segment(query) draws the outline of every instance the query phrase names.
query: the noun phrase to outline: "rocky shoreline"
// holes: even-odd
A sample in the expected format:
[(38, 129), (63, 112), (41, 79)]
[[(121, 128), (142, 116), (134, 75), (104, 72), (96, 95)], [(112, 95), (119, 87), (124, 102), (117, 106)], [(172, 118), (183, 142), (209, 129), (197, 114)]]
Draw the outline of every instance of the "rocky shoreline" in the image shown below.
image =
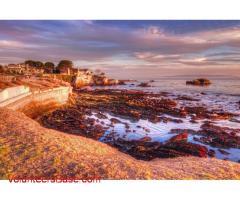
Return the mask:
[(127, 180), (152, 179), (183, 179), (187, 180), (192, 179), (240, 179), (240, 164), (234, 162), (221, 160), (213, 158), (203, 158), (191, 156), (183, 157), (160, 159), (156, 159), (153, 161), (147, 161), (137, 160), (130, 156), (117, 150), (117, 149), (98, 141), (77, 135), (73, 135), (42, 127), (39, 123), (31, 119), (21, 112), (11, 110), (4, 108), (0, 108), (0, 115), (1, 119), (0, 130), (0, 145), (1, 149), (0, 158), (0, 179), (19, 178), (29, 179), (35, 177), (40, 177), (44, 179), (49, 179), (63, 177), (65, 178), (86, 179), (93, 177), (98, 177), (104, 180), (116, 180), (123, 179)]
[[(237, 114), (216, 110), (210, 110), (205, 107), (195, 106), (180, 106), (178, 101), (172, 99), (168, 93), (150, 93), (133, 90), (107, 90), (97, 89), (92, 91), (83, 91), (79, 92), (75, 91), (74, 98), (74, 103), (63, 108), (56, 110), (41, 117), (40, 121), (43, 126), (69, 133), (89, 137), (106, 143), (138, 159), (147, 160), (151, 160), (155, 158), (169, 158), (183, 156), (214, 157), (218, 154), (221, 154), (222, 159), (228, 159), (229, 148), (240, 149), (240, 136), (239, 138), (240, 129), (218, 126), (214, 122), (220, 120), (234, 120)], [(144, 126), (137, 125), (133, 129), (132, 124), (137, 123), (142, 120), (154, 124), (173, 124), (177, 127), (185, 122), (187, 118), (190, 124), (199, 124), (200, 120), (202, 122), (198, 130), (177, 128), (174, 128), (167, 132), (167, 139), (163, 141), (154, 141), (151, 135), (151, 130)], [(178, 100), (196, 101), (198, 100), (185, 96), (177, 96)], [(138, 134), (140, 130), (145, 134), (139, 134), (141, 137), (129, 139), (128, 136), (134, 134)], [(124, 127), (119, 134), (115, 129), (116, 126)], [(240, 158), (233, 161), (240, 162)], [(126, 123), (125, 119), (129, 120)]]

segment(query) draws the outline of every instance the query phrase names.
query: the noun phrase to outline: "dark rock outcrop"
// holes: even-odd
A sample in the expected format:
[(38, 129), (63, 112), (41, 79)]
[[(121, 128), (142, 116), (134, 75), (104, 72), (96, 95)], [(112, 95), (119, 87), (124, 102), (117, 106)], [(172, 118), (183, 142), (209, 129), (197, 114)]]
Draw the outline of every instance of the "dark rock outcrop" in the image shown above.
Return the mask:
[(147, 160), (151, 160), (155, 158), (170, 158), (182, 156), (190, 156), (207, 157), (208, 155), (208, 149), (204, 146), (197, 144), (191, 143), (187, 141), (188, 135), (187, 133), (182, 133), (173, 137), (168, 141), (165, 143), (155, 142), (151, 142), (150, 138), (146, 137), (143, 138), (139, 140), (135, 140), (127, 141), (120, 138), (116, 140), (111, 144), (119, 149), (119, 150), (127, 153), (138, 159)]
[(151, 85), (150, 84), (146, 82), (143, 82), (138, 85), (140, 87), (151, 87)]
[(238, 129), (232, 129), (230, 128), (217, 126), (210, 123), (206, 123), (201, 126), (201, 130), (197, 133), (201, 135), (204, 137), (200, 138), (201, 142), (202, 142), (209, 145), (220, 148), (240, 148), (240, 137), (236, 134), (240, 132), (240, 130)]
[(200, 79), (195, 79), (190, 81), (186, 81), (186, 84), (189, 85), (204, 86), (210, 85), (211, 83), (211, 81), (207, 79), (203, 78), (198, 78)]

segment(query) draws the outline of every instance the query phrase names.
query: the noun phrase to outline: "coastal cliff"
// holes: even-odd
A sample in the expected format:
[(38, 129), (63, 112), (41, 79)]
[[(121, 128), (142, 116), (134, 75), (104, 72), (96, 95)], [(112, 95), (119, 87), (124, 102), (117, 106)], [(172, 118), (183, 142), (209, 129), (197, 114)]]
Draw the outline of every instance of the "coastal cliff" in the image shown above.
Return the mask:
[(218, 160), (214, 158), (181, 157), (170, 159), (157, 159), (148, 162), (137, 160), (132, 157), (121, 152), (107, 145), (97, 141), (80, 136), (71, 135), (61, 132), (45, 128), (41, 126), (35, 121), (27, 117), (25, 114), (4, 108), (0, 108), (0, 116), (1, 120), (0, 125), (0, 179), (6, 179), (13, 176), (26, 178), (33, 177), (52, 178), (57, 176), (81, 178), (92, 177), (100, 177), (103, 179), (240, 179), (240, 164), (228, 161)]

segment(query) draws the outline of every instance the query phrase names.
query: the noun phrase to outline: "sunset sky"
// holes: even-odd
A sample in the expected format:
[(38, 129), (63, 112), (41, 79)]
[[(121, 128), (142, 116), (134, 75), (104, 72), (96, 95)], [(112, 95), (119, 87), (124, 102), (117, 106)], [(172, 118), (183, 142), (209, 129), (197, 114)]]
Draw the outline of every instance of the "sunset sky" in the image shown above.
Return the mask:
[(60, 59), (69, 59), (73, 61), (76, 66), (94, 69), (101, 69), (114, 77), (129, 78), (139, 77), (140, 78), (156, 78), (161, 76), (182, 75), (229, 75), (240, 76), (240, 21), (140, 21), (62, 21), (45, 21), (0, 21), (0, 64), (15, 63), (25, 62), (23, 61), (29, 59), (44, 61), (53, 61), (56, 65)]

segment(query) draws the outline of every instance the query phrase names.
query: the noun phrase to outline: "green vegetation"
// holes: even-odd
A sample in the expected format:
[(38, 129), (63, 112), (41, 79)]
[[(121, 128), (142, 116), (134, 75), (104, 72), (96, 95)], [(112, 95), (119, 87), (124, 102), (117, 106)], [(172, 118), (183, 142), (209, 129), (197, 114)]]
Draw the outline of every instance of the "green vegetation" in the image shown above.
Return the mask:
[(58, 73), (59, 72), (62, 72), (67, 71), (68, 68), (71, 69), (73, 68), (73, 62), (69, 60), (61, 60), (58, 65), (56, 69)]
[(44, 72), (47, 73), (54, 73), (56, 72), (55, 68), (55, 64), (52, 62), (46, 62), (44, 63), (40, 61), (28, 60), (27, 59), (24, 63), (27, 65), (30, 65), (28, 66), (40, 69), (44, 69)]
[(54, 63), (50, 62), (46, 62), (44, 65), (44, 69), (45, 73), (53, 73), (55, 68), (55, 67)]
[(3, 73), (4, 71), (4, 69), (2, 65), (0, 65), (0, 73)]
[(32, 66), (30, 67), (43, 68), (44, 66), (43, 62), (39, 61), (27, 60), (24, 62), (26, 65)]

